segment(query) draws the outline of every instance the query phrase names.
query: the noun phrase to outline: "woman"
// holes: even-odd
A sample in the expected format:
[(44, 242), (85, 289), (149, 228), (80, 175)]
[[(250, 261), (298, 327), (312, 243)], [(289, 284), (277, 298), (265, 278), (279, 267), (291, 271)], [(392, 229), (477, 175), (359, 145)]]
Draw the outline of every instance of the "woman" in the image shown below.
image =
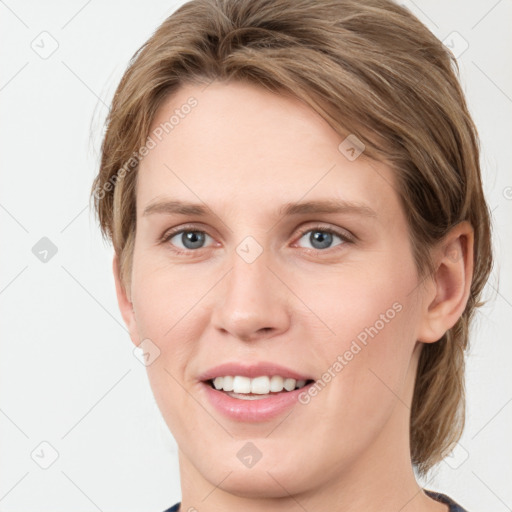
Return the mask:
[(492, 265), (489, 212), (482, 192), (477, 134), (456, 76), (454, 57), (409, 11), (389, 1), (194, 0), (177, 9), (135, 55), (116, 92), (103, 141), (101, 167), (92, 188), (102, 232), (112, 240), (115, 251), (113, 266), (119, 305), (134, 344), (142, 348), (153, 394), (179, 448), (182, 500), (168, 511), (227, 511), (350, 510), (418, 512), (464, 511), (453, 498), (419, 486), (414, 471), (423, 475), (453, 449), (464, 428), (464, 351), (468, 342), (468, 327)]

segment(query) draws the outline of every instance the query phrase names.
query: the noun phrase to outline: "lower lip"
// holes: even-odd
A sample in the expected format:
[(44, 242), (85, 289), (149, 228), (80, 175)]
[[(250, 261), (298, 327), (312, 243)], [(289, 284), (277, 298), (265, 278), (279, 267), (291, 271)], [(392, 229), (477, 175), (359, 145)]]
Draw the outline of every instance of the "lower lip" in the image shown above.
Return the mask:
[(231, 397), (223, 391), (219, 391), (211, 387), (209, 383), (203, 382), (203, 386), (208, 399), (217, 411), (233, 420), (248, 422), (257, 422), (270, 420), (282, 414), (291, 408), (297, 403), (300, 393), (306, 391), (310, 384), (302, 388), (287, 392), (283, 392), (264, 398), (251, 400), (237, 399)]

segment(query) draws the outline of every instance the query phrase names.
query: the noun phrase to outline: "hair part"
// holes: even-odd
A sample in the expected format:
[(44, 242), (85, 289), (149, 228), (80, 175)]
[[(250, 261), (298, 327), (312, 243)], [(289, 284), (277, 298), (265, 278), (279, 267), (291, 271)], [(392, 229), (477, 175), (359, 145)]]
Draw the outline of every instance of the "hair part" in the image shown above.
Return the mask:
[(451, 451), (463, 432), (465, 417), (464, 373), (469, 324), (492, 266), (490, 213), (483, 193), (480, 172), (478, 136), (459, 83), (457, 60), (411, 12), (389, 0), (319, 0), (191, 0), (174, 12), (133, 56), (113, 98), (102, 145), (100, 169), (91, 193), (104, 237), (110, 239), (119, 258), (122, 281), (129, 290), (136, 228), (136, 191), (139, 149), (146, 144), (152, 122), (161, 104), (186, 83), (206, 84), (212, 81), (245, 81), (279, 94), (289, 94), (303, 101), (323, 117), (340, 136), (355, 135), (364, 143), (366, 157), (390, 164), (396, 173), (397, 191), (407, 218), (414, 257), (421, 276), (426, 277), (434, 270), (428, 251), (455, 225), (467, 219), (474, 228), (474, 269), (469, 299), (460, 320), (437, 342), (424, 345), (419, 362), (412, 405), (410, 431), (411, 460), (422, 475)]

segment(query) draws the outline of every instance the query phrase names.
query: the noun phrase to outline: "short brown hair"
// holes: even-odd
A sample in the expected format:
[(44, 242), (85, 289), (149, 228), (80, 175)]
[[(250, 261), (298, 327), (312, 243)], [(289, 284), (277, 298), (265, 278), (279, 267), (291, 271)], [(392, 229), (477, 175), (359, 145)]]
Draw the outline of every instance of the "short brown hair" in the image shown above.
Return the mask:
[(365, 145), (365, 156), (391, 164), (396, 174), (399, 193), (408, 222), (414, 255), (420, 274), (427, 277), (433, 269), (427, 251), (458, 223), (467, 219), (474, 228), (474, 271), (468, 303), (459, 321), (437, 342), (424, 345), (420, 358), (412, 404), (410, 429), (411, 459), (422, 475), (449, 452), (462, 433), (465, 424), (464, 353), (468, 345), (468, 326), (492, 266), (490, 214), (483, 193), (480, 172), (478, 136), (459, 83), (457, 61), (438, 39), (408, 10), (388, 0), (191, 0), (174, 12), (135, 54), (116, 91), (103, 140), (100, 168), (91, 192), (104, 236), (111, 240), (118, 255), (123, 283), (129, 289), (136, 224), (136, 191), (139, 148), (145, 146), (154, 115), (165, 100), (185, 83), (238, 80), (256, 84), (273, 92), (293, 94), (319, 113), (340, 135), (355, 134)]

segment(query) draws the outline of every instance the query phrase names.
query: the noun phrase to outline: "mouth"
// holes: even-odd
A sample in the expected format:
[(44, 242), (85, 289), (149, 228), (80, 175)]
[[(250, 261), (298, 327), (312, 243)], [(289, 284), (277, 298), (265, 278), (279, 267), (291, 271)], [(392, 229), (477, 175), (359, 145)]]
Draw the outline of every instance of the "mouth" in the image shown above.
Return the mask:
[(210, 369), (198, 376), (198, 380), (201, 382), (205, 400), (220, 414), (234, 421), (254, 423), (269, 421), (283, 415), (298, 403), (301, 394), (305, 392), (315, 381), (311, 376), (271, 362), (260, 361), (251, 363), (232, 361), (220, 365)]
[(296, 379), (277, 375), (267, 376), (263, 375), (252, 378), (240, 375), (224, 375), (203, 381), (213, 389), (223, 393), (232, 398), (240, 400), (259, 400), (299, 390), (314, 382), (312, 379)]

